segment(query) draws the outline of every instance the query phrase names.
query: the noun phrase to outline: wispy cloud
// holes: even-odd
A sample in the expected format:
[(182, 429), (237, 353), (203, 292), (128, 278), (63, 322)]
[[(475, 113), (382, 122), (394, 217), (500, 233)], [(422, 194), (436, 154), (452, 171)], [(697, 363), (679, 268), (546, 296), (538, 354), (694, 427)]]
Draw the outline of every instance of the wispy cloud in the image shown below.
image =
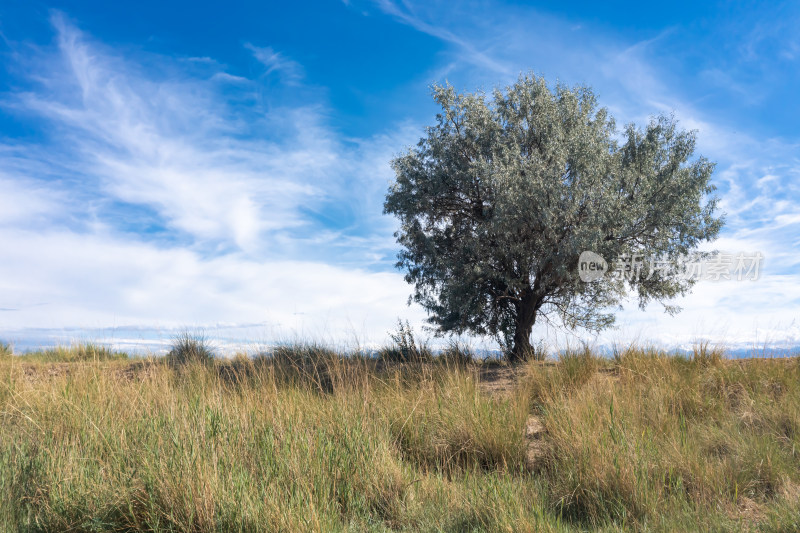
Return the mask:
[(259, 47), (248, 43), (244, 46), (252, 52), (253, 56), (266, 68), (265, 75), (276, 73), (280, 75), (286, 83), (292, 84), (296, 84), (303, 78), (304, 74), (302, 65), (297, 62), (290, 59), (280, 52), (276, 51), (271, 47)]
[(70, 185), (97, 199), (150, 208), (167, 228), (184, 234), (196, 246), (214, 249), (232, 247), (255, 254), (280, 232), (313, 225), (302, 211), (319, 209), (343, 188), (335, 185), (347, 178), (340, 171), (363, 154), (346, 153), (324, 123), (318, 106), (271, 108), (267, 111), (256, 107), (237, 109), (225, 103), (230, 94), (220, 94), (214, 85), (188, 77), (153, 78), (138, 71), (139, 66), (96, 47), (79, 31), (57, 14), (53, 20), (58, 32), (58, 50), (47, 71), (38, 72), (36, 89), (6, 97), (6, 103), (20, 113), (33, 113), (46, 120), (57, 139), (49, 161), (66, 157), (79, 174)]
[[(120, 54), (87, 36), (57, 12), (52, 19), (58, 43), (54, 49), (37, 49), (35, 58), (20, 56), (20, 61), (29, 60), (27, 89), (1, 95), (4, 109), (39, 124), (47, 134), (41, 142), (0, 143), (0, 237), (7, 252), (0, 266), (0, 307), (5, 308), (2, 329), (75, 327), (94, 328), (122, 325), (168, 326), (260, 323), (286, 335), (300, 325), (309, 333), (381, 338), (399, 314), (419, 317), (419, 311), (405, 308), (408, 289), (399, 273), (368, 271), (371, 262), (392, 263), (391, 221), (381, 215), (380, 200), (388, 182), (388, 149), (402, 133), (343, 142), (325, 123), (322, 104), (262, 106), (257, 98), (249, 98), (258, 80), (236, 79), (232, 89), (224, 69), (212, 60), (198, 62), (205, 70), (199, 73), (182, 68), (181, 61), (150, 56), (146, 62)], [(259, 48), (264, 64), (288, 77), (282, 83), (297, 83), (302, 69), (282, 56)]]
[[(475, 39), (476, 35), (464, 36), (460, 35), (443, 25), (428, 21), (425, 17), (417, 12), (417, 7), (407, 2), (396, 2), (392, 0), (377, 0), (376, 4), (383, 12), (392, 16), (401, 22), (410, 26), (419, 31), (440, 39), (456, 47), (459, 57), (479, 67), (507, 76), (513, 73), (511, 66), (498, 58), (491, 55), (486, 49), (492, 45)], [(454, 9), (457, 7), (451, 4), (448, 9)]]

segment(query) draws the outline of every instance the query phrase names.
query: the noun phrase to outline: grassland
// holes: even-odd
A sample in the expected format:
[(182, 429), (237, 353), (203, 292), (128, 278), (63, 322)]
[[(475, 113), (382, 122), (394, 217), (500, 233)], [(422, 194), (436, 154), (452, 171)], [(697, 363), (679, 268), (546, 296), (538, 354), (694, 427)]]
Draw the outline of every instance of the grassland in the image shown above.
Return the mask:
[(286, 347), (272, 357), (217, 360), (190, 343), (161, 359), (132, 360), (95, 348), (77, 347), (22, 357), (0, 353), (0, 523), (7, 531), (652, 531), (800, 531), (800, 363), (799, 359), (730, 361), (705, 348), (686, 358), (633, 347), (605, 360), (587, 351), (571, 353), (552, 363), (534, 361), (517, 368), (471, 364), (457, 354), (438, 359), (420, 353), (401, 362), (349, 356), (314, 346)]

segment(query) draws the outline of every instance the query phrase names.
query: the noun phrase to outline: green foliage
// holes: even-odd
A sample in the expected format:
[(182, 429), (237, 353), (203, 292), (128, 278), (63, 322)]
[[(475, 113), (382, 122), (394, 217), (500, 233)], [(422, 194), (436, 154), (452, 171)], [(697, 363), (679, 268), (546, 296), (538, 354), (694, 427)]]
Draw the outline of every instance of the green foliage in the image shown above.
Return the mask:
[(182, 332), (175, 337), (170, 350), (165, 357), (167, 362), (174, 365), (183, 365), (193, 363), (207, 364), (213, 361), (214, 357), (213, 349), (208, 345), (205, 339), (202, 335), (196, 335), (189, 332)]
[(0, 358), (2, 358), (9, 357), (13, 355), (13, 350), (12, 346), (8, 343), (0, 341)]
[[(599, 330), (612, 324), (614, 315), (606, 310), (633, 290), (643, 308), (650, 301), (659, 301), (671, 312), (678, 310), (665, 302), (688, 291), (693, 282), (678, 275), (678, 258), (717, 236), (723, 220), (714, 216), (717, 203), (710, 180), (714, 165), (702, 157), (693, 160), (695, 133), (680, 131), (673, 117), (659, 116), (640, 129), (631, 124), (624, 129), (620, 143), (614, 121), (588, 88), (557, 85), (552, 91), (541, 77), (523, 76), (512, 87), (495, 91), (489, 101), (483, 93), (459, 94), (450, 86), (434, 86), (433, 94), (442, 111), (416, 147), (391, 161), (397, 178), (387, 194), (383, 210), (400, 218), (401, 228), (396, 235), (403, 248), (398, 264), (415, 288), (413, 298), (430, 312), (429, 319), (439, 333), (493, 334), (520, 359), (529, 349), (530, 330), (538, 317), (554, 315), (568, 326)], [(669, 267), (631, 280), (603, 278), (590, 284), (579, 280), (577, 260), (583, 251), (594, 251), (610, 261), (638, 254), (661, 258)]]

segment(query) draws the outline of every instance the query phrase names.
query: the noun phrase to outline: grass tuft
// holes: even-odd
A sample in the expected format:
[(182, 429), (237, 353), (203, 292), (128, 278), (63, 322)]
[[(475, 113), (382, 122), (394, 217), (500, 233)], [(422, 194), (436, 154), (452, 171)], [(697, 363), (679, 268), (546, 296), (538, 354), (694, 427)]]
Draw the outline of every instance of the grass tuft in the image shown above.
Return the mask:
[(189, 332), (182, 332), (174, 338), (170, 349), (165, 358), (167, 362), (173, 365), (200, 364), (207, 364), (213, 362), (214, 358), (214, 352), (203, 336), (199, 334), (193, 334)]
[(416, 340), (414, 334), (413, 329), (406, 320), (404, 324), (402, 320), (398, 320), (398, 329), (394, 332), (389, 334), (392, 340), (392, 345), (381, 349), (378, 353), (379, 358), (385, 361), (392, 362), (426, 362), (431, 360), (433, 356), (432, 350), (427, 344)]
[(438, 356), (441, 361), (449, 365), (466, 366), (476, 361), (475, 354), (471, 347), (467, 345), (454, 340), (452, 340), (449, 344)]
[(721, 347), (712, 347), (708, 341), (703, 341), (693, 346), (692, 351), (692, 361), (701, 365), (718, 365), (724, 358), (724, 353)]

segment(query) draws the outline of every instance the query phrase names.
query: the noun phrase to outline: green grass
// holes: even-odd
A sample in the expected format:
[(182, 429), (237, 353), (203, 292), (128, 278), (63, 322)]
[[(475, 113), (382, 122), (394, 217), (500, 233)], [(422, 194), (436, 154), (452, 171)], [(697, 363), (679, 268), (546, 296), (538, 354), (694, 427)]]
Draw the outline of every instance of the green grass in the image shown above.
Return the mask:
[[(728, 361), (714, 356), (675, 358), (654, 351), (629, 349), (606, 361), (585, 350), (564, 355), (558, 364), (530, 363), (515, 389), (504, 395), (487, 395), (478, 384), (479, 367), (456, 355), (406, 363), (342, 355), (319, 345), (285, 346), (261, 358), (189, 359), (176, 366), (161, 358), (125, 362), (83, 357), (68, 365), (28, 364), (23, 357), (2, 358), (0, 367), (0, 527), (10, 531), (504, 531), (714, 531), (734, 530), (795, 531), (800, 527), (800, 366), (797, 360)], [(534, 462), (527, 459), (526, 420), (535, 414), (543, 425)]]

